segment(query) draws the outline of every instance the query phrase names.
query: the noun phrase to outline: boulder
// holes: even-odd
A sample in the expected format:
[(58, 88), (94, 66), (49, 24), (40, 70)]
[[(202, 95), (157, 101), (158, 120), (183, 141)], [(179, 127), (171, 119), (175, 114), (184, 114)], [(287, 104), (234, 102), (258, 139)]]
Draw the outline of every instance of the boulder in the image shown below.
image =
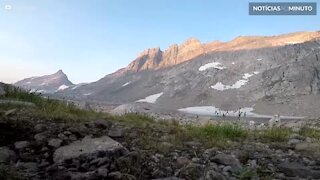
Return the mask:
[(278, 169), (279, 167), (279, 170), (288, 176), (293, 177), (301, 177), (305, 178), (309, 177), (316, 178), (316, 179), (320, 178), (320, 173), (319, 171), (315, 171), (307, 167), (303, 164), (297, 163), (298, 162), (294, 162), (288, 163), (290, 162), (285, 162), (280, 164), (279, 163)]
[(220, 164), (228, 166), (238, 165), (236, 166), (240, 165), (240, 164), (239, 160), (234, 157), (230, 155), (224, 154), (218, 154), (214, 157), (213, 157), (212, 161), (217, 163)]
[(123, 137), (123, 130), (121, 128), (117, 127), (113, 127), (113, 129), (112, 127), (108, 133), (108, 136), (112, 138), (119, 138)]
[(39, 133), (35, 135), (34, 138), (35, 139), (37, 143), (41, 143), (46, 142), (47, 138), (46, 134), (44, 133)]
[(202, 175), (202, 170), (203, 170), (200, 164), (192, 163), (191, 163), (186, 166), (180, 169), (179, 170), (178, 175), (177, 173), (178, 177), (181, 177), (187, 179), (197, 179), (201, 177)]
[(61, 146), (62, 140), (60, 139), (52, 139), (48, 141), (48, 145), (52, 147), (57, 148)]
[(15, 148), (19, 150), (24, 149), (30, 146), (30, 143), (27, 141), (21, 141), (14, 143)]
[(15, 152), (6, 147), (0, 147), (0, 163), (9, 163), (11, 161), (15, 160), (16, 156)]
[(102, 136), (104, 137), (96, 138), (85, 138), (80, 141), (76, 141), (67, 146), (63, 146), (59, 148), (54, 152), (53, 159), (55, 163), (60, 163), (64, 161), (65, 160), (70, 159), (77, 158), (82, 155), (93, 155), (102, 152), (113, 153), (122, 152), (120, 153), (125, 153), (128, 151), (121, 144), (107, 136)]
[(94, 121), (94, 125), (99, 128), (104, 129), (108, 128), (113, 124), (111, 122), (101, 119)]
[(208, 180), (226, 180), (226, 177), (220, 173), (213, 170), (210, 170), (206, 172), (205, 179)]

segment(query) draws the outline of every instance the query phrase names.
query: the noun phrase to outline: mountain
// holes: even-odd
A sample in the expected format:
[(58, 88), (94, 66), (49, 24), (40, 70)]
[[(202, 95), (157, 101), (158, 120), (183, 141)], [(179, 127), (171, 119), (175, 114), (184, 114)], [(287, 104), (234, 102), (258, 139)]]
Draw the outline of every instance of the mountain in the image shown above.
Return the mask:
[(111, 104), (142, 103), (150, 104), (169, 110), (177, 110), (182, 108), (214, 106), (220, 110), (236, 110), (240, 108), (250, 109), (255, 113), (272, 115), (277, 114), (292, 116), (320, 116), (318, 110), (320, 106), (320, 59), (320, 32), (298, 32), (276, 36), (240, 36), (229, 42), (215, 42), (203, 44), (193, 38), (180, 45), (173, 45), (163, 52), (158, 48), (147, 49), (143, 52), (128, 66), (93, 83), (87, 84), (75, 89), (68, 89), (57, 94), (68, 98), (93, 102), (103, 102)]
[(158, 69), (175, 65), (179, 64), (192, 59), (200, 55), (201, 55), (213, 52), (224, 51), (230, 51), (250, 49), (254, 49), (279, 46), (284, 46), (284, 45), (301, 43), (319, 38), (319, 32), (298, 32), (289, 34), (277, 36), (241, 36), (236, 38), (230, 42), (222, 42), (216, 41), (204, 44), (195, 38), (191, 38), (182, 44), (180, 45), (174, 44), (164, 51), (161, 51), (160, 48), (152, 48), (145, 50), (131, 63), (124, 69), (121, 69), (120, 72), (136, 72), (144, 70)]
[(60, 70), (55, 73), (54, 74), (36, 77), (27, 78), (23, 80), (16, 82), (14, 85), (22, 88), (28, 90), (35, 92), (50, 94), (60, 91), (64, 90), (70, 87), (73, 87), (74, 85), (68, 78), (66, 74), (61, 70)]

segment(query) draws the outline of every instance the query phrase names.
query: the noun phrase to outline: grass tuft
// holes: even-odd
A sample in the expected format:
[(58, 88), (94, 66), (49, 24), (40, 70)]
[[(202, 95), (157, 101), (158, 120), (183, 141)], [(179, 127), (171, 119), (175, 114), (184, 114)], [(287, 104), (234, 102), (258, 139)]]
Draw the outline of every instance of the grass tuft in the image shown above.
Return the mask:
[(276, 142), (282, 142), (287, 141), (289, 136), (292, 132), (292, 130), (288, 128), (273, 127), (262, 131), (260, 132), (256, 132), (258, 133), (258, 137), (264, 140)]

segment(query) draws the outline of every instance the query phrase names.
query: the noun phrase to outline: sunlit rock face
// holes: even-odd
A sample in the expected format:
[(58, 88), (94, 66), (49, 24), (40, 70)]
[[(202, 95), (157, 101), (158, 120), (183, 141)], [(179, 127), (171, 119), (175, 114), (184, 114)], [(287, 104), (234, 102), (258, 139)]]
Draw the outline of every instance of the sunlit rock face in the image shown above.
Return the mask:
[(145, 50), (131, 63), (123, 70), (117, 72), (121, 74), (127, 72), (137, 72), (143, 70), (151, 70), (163, 68), (173, 66), (190, 60), (198, 56), (205, 55), (212, 52), (221, 51), (225, 51), (246, 50), (264, 48), (297, 44), (313, 40), (316, 40), (320, 38), (320, 32), (297, 32), (283, 35), (275, 36), (240, 36), (229, 42), (223, 42), (215, 41), (207, 43), (201, 43), (197, 38), (191, 38), (186, 41), (180, 45), (176, 44), (173, 44), (163, 51), (160, 50), (160, 48), (152, 48)]

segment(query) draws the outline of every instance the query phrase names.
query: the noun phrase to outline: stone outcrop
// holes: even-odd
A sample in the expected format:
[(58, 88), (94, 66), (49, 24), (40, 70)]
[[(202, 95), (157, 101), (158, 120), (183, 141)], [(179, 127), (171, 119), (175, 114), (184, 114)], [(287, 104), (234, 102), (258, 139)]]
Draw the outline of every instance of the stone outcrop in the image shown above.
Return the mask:
[(113, 140), (107, 136), (102, 136), (104, 137), (96, 138), (84, 138), (83, 140), (74, 142), (72, 144), (58, 148), (55, 152), (53, 158), (54, 162), (58, 163), (70, 159), (78, 158), (82, 155), (91, 156), (94, 154), (101, 153), (101, 152), (114, 154), (118, 151), (126, 152), (127, 150), (119, 143)]

